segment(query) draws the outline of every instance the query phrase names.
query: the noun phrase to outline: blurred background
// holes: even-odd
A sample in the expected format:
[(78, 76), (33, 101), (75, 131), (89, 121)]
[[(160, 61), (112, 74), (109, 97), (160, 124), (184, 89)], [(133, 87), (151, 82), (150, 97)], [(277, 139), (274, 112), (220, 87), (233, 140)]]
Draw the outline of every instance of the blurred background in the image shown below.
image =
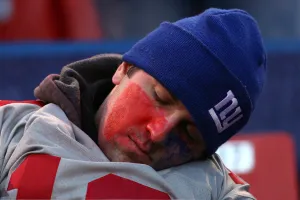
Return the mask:
[(253, 0), (249, 1), (233, 0), (0, 0), (0, 99), (22, 100), (27, 99), (34, 99), (33, 90), (45, 76), (51, 73), (59, 73), (61, 68), (68, 63), (97, 54), (110, 52), (123, 53), (129, 49), (136, 41), (158, 26), (163, 21), (175, 21), (181, 18), (198, 14), (210, 7), (227, 8), (240, 8), (246, 10), (255, 17), (259, 24), (264, 38), (269, 60), (268, 79), (263, 93), (249, 124), (242, 130), (240, 134), (222, 146), (218, 151), (228, 168), (239, 175), (252, 185), (251, 191), (258, 199), (267, 200), (292, 200), (299, 199), (298, 191), (300, 184), (300, 42), (300, 0)]

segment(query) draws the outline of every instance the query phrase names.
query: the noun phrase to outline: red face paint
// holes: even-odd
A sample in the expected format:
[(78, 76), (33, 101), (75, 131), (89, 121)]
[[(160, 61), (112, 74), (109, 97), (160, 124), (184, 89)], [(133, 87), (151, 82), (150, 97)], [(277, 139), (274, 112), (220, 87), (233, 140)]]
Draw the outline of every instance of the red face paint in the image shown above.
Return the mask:
[(149, 123), (154, 124), (154, 128), (157, 130), (166, 127), (167, 121), (164, 116), (164, 111), (158, 108), (150, 98), (143, 90), (140, 86), (135, 83), (130, 83), (128, 86), (110, 107), (110, 111), (105, 124), (103, 133), (105, 138), (108, 140), (121, 135), (126, 135), (133, 131), (138, 132), (137, 134), (145, 135), (146, 132), (149, 135), (146, 128)]
[[(99, 139), (99, 145), (103, 151), (111, 161), (124, 162), (132, 162), (148, 164), (156, 169), (162, 169), (186, 162), (191, 159), (192, 153), (189, 146), (194, 145), (188, 139), (184, 132), (176, 132), (182, 130), (176, 129), (172, 129), (174, 125), (172, 117), (171, 115), (167, 121), (165, 110), (159, 106), (156, 101), (151, 98), (138, 84), (131, 82), (129, 84), (116, 99), (112, 100), (107, 105), (106, 117), (103, 122)], [(149, 146), (153, 146), (152, 150)]]

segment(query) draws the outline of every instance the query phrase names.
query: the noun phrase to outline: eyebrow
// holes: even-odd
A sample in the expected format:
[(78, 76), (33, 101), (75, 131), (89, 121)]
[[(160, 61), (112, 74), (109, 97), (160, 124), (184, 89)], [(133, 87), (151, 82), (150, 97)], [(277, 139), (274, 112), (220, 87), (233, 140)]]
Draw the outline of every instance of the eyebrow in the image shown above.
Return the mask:
[(127, 71), (127, 73), (126, 73), (129, 78), (131, 78), (134, 74), (136, 72), (140, 70), (141, 69), (133, 65), (131, 65)]

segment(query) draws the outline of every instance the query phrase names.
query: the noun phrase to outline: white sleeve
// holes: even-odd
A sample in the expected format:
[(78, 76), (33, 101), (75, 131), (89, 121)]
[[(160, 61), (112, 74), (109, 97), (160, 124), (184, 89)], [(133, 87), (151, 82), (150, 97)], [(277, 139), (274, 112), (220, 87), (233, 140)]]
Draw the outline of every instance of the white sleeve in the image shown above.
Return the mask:
[(215, 155), (213, 155), (214, 160), (217, 162), (224, 176), (221, 193), (219, 197), (219, 200), (256, 200), (256, 199), (249, 191), (250, 185), (237, 175), (229, 170), (223, 163), (220, 158), (216, 153)]

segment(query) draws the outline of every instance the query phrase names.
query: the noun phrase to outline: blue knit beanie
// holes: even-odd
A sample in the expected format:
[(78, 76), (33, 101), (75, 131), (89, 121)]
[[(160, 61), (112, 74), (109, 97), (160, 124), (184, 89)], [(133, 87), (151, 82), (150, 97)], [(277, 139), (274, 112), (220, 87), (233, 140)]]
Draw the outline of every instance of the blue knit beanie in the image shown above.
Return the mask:
[(226, 10), (211, 8), (196, 16), (185, 18), (174, 23), (164, 22), (156, 29), (139, 41), (123, 56), (123, 60), (140, 68), (155, 78), (184, 104), (192, 116), (204, 139), (209, 154), (213, 154), (217, 148), (239, 131), (248, 121), (263, 87), (266, 71), (266, 56), (260, 32), (257, 23), (247, 12), (237, 9)]

